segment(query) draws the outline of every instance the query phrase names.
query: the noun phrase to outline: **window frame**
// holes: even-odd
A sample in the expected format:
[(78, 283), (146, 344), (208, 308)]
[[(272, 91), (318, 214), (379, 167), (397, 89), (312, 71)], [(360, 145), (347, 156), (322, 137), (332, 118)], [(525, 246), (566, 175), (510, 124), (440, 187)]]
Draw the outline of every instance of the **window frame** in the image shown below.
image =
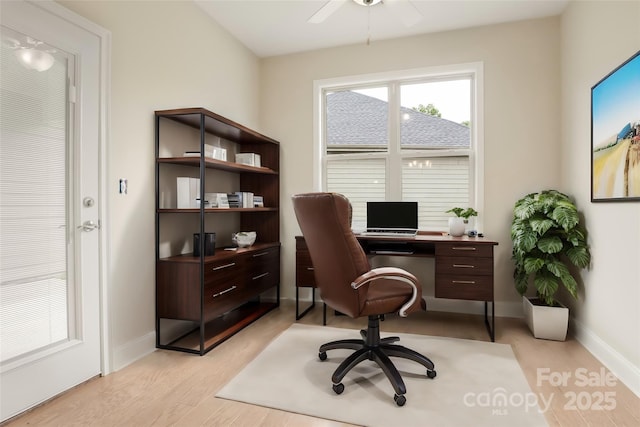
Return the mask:
[(399, 112), (400, 95), (396, 93), (402, 84), (431, 80), (445, 80), (466, 77), (471, 77), (471, 140), (469, 149), (416, 150), (401, 149), (399, 120), (388, 115), (390, 136), (388, 152), (348, 154), (340, 154), (341, 158), (386, 158), (386, 194), (397, 200), (401, 200), (402, 190), (402, 176), (389, 176), (390, 162), (400, 162), (407, 158), (415, 158), (469, 155), (469, 205), (475, 208), (479, 214), (475, 219), (476, 229), (483, 230), (482, 215), (484, 211), (484, 157), (483, 62), (468, 63), (348, 76), (313, 81), (313, 183), (314, 191), (326, 191), (326, 178), (327, 150), (325, 136), (326, 115), (325, 92), (332, 91), (390, 85), (389, 96), (389, 112)]

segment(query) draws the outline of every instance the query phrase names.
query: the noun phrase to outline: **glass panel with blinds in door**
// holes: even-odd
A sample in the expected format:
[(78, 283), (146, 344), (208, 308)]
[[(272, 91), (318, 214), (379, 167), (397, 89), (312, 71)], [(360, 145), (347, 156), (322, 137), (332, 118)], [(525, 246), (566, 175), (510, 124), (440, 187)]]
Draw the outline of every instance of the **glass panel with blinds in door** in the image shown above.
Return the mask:
[(67, 172), (70, 155), (69, 138), (68, 78), (73, 69), (66, 54), (38, 41), (3, 26), (1, 30), (2, 39), (0, 81), (1, 92), (0, 117), (0, 341), (0, 360), (3, 364), (70, 338), (73, 307), (73, 284), (71, 246), (69, 194)]
[(356, 86), (337, 90), (324, 89), (324, 130), (325, 146), (322, 172), (325, 191), (343, 192), (351, 201), (354, 208), (354, 226), (366, 224), (366, 201), (417, 201), (419, 208), (419, 228), (426, 230), (446, 230), (449, 216), (445, 211), (455, 206), (472, 206), (476, 187), (473, 177), (475, 155), (471, 119), (473, 105), (474, 75), (466, 73), (381, 82), (375, 87), (361, 88)]

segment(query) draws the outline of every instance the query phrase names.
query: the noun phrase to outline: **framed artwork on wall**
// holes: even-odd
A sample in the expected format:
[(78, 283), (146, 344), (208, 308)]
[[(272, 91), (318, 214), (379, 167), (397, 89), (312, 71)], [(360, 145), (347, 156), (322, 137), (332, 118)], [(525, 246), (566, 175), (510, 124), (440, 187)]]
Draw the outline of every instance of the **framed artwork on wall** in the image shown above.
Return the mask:
[(610, 73), (591, 88), (591, 202), (622, 201), (640, 201), (640, 50)]

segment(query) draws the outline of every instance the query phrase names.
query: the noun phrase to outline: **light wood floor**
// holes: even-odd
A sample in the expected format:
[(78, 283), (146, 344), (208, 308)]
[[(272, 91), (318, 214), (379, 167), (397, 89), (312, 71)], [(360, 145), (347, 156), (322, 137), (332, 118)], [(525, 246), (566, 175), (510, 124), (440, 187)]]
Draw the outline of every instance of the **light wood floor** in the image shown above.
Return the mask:
[[(341, 423), (215, 398), (215, 393), (230, 380), (276, 336), (294, 322), (294, 306), (286, 300), (282, 305), (202, 357), (171, 351), (156, 351), (124, 369), (104, 377), (91, 380), (5, 424), (12, 426), (34, 425), (157, 426), (171, 425), (182, 426), (273, 426), (308, 427), (346, 426)], [(550, 410), (544, 414), (550, 426), (640, 426), (640, 399), (619, 381), (613, 386), (580, 386), (581, 372), (600, 378), (601, 364), (576, 341), (570, 338), (564, 342), (534, 340), (521, 319), (498, 318), (496, 341), (511, 345), (533, 391), (552, 402)], [(393, 331), (489, 341), (481, 316), (428, 312), (413, 314), (404, 320), (391, 315), (382, 324), (383, 334)], [(366, 326), (366, 319), (353, 320), (345, 317), (329, 315), (328, 325), (358, 329)], [(557, 386), (539, 378), (538, 369), (546, 369), (553, 375), (569, 373), (572, 378)], [(321, 325), (322, 309), (318, 306), (299, 323)], [(597, 410), (590, 407), (597, 402), (602, 406), (616, 406), (609, 410)]]

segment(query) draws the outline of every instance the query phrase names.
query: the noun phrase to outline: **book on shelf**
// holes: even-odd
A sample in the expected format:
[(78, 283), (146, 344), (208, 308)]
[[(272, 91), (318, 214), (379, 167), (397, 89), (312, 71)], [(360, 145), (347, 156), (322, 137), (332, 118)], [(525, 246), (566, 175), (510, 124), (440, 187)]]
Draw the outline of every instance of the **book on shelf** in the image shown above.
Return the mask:
[(236, 192), (234, 193), (228, 193), (227, 196), (230, 207), (235, 208), (254, 208), (254, 202), (253, 198), (254, 196), (252, 192)]
[(200, 179), (191, 177), (177, 177), (177, 209), (190, 208), (199, 208), (199, 201)]
[(255, 195), (253, 197), (253, 207), (264, 207), (264, 203), (263, 196)]
[(215, 195), (215, 199), (214, 204), (216, 205), (212, 205), (212, 207), (223, 208), (229, 208), (230, 206), (227, 194), (225, 193), (214, 193)]

